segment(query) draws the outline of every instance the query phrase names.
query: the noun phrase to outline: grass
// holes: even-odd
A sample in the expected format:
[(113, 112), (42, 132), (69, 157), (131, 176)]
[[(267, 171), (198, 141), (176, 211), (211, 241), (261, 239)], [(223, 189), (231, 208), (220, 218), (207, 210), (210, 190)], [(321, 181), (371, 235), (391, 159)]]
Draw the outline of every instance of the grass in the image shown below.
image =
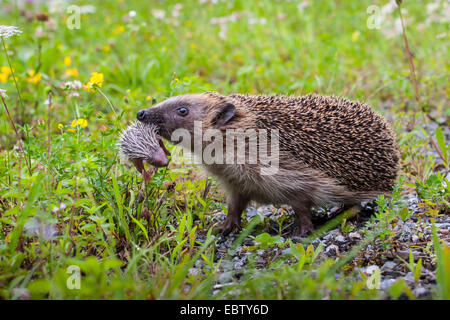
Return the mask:
[[(176, 1), (155, 1), (150, 4), (140, 1), (81, 1), (77, 4), (94, 4), (97, 12), (81, 14), (79, 30), (66, 27), (73, 18), (64, 5), (50, 12), (46, 4), (28, 4), (22, 8), (16, 7), (16, 1), (6, 1), (0, 15), (3, 24), (17, 26), (24, 33), (4, 40), (6, 54), (0, 55), (0, 86), (7, 94), (0, 116), (0, 298), (93, 299), (209, 299), (213, 298), (324, 299), (368, 299), (387, 298), (380, 291), (368, 288), (351, 263), (362, 247), (375, 241), (392, 247), (392, 221), (412, 215), (400, 199), (403, 192), (417, 192), (427, 215), (448, 214), (449, 187), (442, 188), (449, 165), (449, 150), (443, 130), (450, 116), (448, 105), (448, 22), (428, 21), (432, 15), (425, 6), (433, 1), (404, 1), (406, 30), (415, 65), (420, 100), (410, 77), (410, 63), (401, 32), (391, 37), (385, 35), (399, 16), (397, 10), (382, 17), (380, 29), (367, 27), (369, 1), (313, 2), (300, 11), (298, 1), (236, 1), (183, 2), (180, 10)], [(189, 166), (172, 166), (158, 170), (151, 182), (145, 185), (136, 170), (118, 161), (115, 145), (119, 133), (135, 116), (137, 111), (177, 94), (208, 91), (224, 93), (333, 94), (367, 102), (393, 122), (402, 153), (402, 172), (392, 199), (379, 198), (377, 214), (368, 222), (362, 244), (339, 259), (313, 259), (315, 247), (301, 246), (269, 234), (261, 221), (250, 222), (242, 232), (257, 237), (245, 271), (232, 277), (227, 286), (216, 286), (227, 258), (216, 260), (217, 242), (212, 214), (224, 208), (224, 197), (213, 181)], [(432, 253), (437, 260), (437, 288), (434, 298), (449, 298), (449, 246), (438, 241), (436, 235)], [(293, 253), (288, 259), (274, 256), (262, 269), (257, 262), (257, 249), (289, 248)], [(79, 79), (86, 86), (95, 71), (105, 77), (94, 85), (94, 90), (70, 89), (65, 83)], [(400, 281), (391, 288), (388, 297), (414, 297), (406, 284)], [(438, 130), (423, 129), (422, 109), (429, 120)], [(188, 270), (201, 261), (205, 274), (193, 274)], [(48, 13), (48, 21), (38, 21), (35, 13)], [(6, 111), (7, 107), (18, 130), (16, 134)], [(81, 275), (80, 288), (76, 288), (78, 271)], [(153, 10), (165, 10), (164, 18), (158, 19), (161, 14)], [(374, 3), (381, 8), (387, 1)], [(235, 249), (242, 240), (242, 236), (236, 240)]]

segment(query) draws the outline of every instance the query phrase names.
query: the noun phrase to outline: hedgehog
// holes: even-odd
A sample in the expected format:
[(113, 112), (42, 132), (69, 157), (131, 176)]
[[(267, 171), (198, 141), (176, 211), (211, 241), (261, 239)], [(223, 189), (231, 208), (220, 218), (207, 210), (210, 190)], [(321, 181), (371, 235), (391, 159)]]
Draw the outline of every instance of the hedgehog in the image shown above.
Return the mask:
[(122, 132), (117, 144), (121, 158), (132, 162), (136, 168), (143, 176), (145, 181), (148, 182), (151, 178), (151, 176), (144, 166), (144, 160), (155, 167), (163, 167), (168, 165), (168, 158), (169, 152), (164, 145), (158, 132), (160, 130), (154, 125), (135, 121)]
[[(210, 92), (196, 94), (189, 94), (172, 97), (152, 107), (138, 112), (137, 119), (144, 123), (158, 126), (162, 137), (181, 146), (201, 158), (208, 147), (207, 142), (196, 143), (191, 141), (181, 142), (180, 129), (195, 137), (197, 124), (201, 123), (201, 130), (213, 129), (224, 137), (216, 136), (213, 143), (226, 149), (227, 133), (238, 130), (268, 130), (278, 133), (267, 140), (267, 145), (276, 139), (278, 143), (278, 170), (272, 174), (262, 174), (262, 169), (267, 163), (251, 163), (247, 160), (251, 139), (245, 139), (245, 151), (237, 152), (239, 156), (245, 155), (245, 162), (212, 163), (204, 161), (200, 163), (210, 175), (215, 176), (227, 195), (228, 213), (221, 229), (223, 235), (227, 235), (236, 228), (240, 229), (241, 215), (251, 200), (259, 203), (286, 204), (291, 206), (297, 218), (300, 236), (305, 236), (314, 230), (311, 219), (313, 207), (335, 204), (347, 209), (375, 199), (381, 194), (389, 194), (392, 190), (398, 174), (400, 156), (394, 133), (387, 121), (367, 104), (338, 97), (312, 94), (301, 96), (230, 94), (226, 96)], [(257, 140), (258, 147), (264, 146)]]

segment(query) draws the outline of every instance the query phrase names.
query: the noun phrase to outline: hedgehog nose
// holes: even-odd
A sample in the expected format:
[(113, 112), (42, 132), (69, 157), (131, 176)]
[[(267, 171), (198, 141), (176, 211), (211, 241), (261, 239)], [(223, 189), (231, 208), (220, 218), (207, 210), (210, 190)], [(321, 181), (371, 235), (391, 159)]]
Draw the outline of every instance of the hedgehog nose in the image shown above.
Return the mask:
[(140, 110), (137, 114), (137, 119), (140, 121), (144, 121), (146, 117), (147, 114), (146, 110)]

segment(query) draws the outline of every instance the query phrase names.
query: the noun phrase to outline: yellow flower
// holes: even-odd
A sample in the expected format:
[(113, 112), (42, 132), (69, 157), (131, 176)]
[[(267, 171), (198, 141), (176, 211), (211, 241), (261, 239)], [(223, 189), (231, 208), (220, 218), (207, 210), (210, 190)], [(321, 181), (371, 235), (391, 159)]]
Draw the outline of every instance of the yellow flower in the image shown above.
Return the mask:
[(89, 82), (98, 86), (98, 87), (102, 87), (102, 84), (104, 80), (104, 75), (101, 73), (93, 72), (89, 81)]
[(104, 49), (105, 52), (110, 52), (111, 48), (109, 45), (105, 45), (103, 49)]
[(36, 75), (34, 71), (35, 70), (29, 70), (28, 72), (27, 70), (28, 78), (26, 78), (27, 81), (34, 84), (38, 83), (41, 79), (41, 74), (39, 71)]
[(82, 128), (88, 127), (87, 126), (87, 120), (82, 118), (80, 119), (78, 119), (76, 123)]
[(121, 33), (125, 31), (125, 27), (124, 26), (120, 26), (116, 28), (113, 32), (114, 35)]
[(198, 47), (193, 43), (191, 44), (190, 45), (191, 50), (192, 49), (196, 49)]
[(89, 81), (86, 85), (86, 89), (91, 91), (94, 92), (95, 92), (97, 87), (100, 88), (102, 87), (102, 84), (104, 80), (104, 75), (101, 73), (93, 72)]
[(9, 66), (3, 66), (0, 68), (0, 72), (4, 74), (9, 75), (11, 74), (11, 70)]
[(58, 128), (62, 130), (64, 127), (64, 125), (60, 123), (58, 124)]
[(0, 73), (0, 83), (6, 83), (8, 80), (8, 75), (4, 73)]
[[(72, 121), (71, 126), (72, 128), (76, 128), (78, 125), (81, 128), (86, 128), (88, 123), (86, 119), (81, 118)], [(69, 131), (74, 132), (76, 131), (72, 129), (68, 129)]]
[(185, 26), (188, 27), (192, 25), (190, 24), (192, 24), (190, 20), (188, 20), (185, 22)]
[(66, 75), (76, 77), (79, 75), (78, 70), (75, 68), (70, 68), (66, 70), (65, 73)]
[(66, 66), (70, 66), (71, 64), (71, 58), (70, 56), (66, 56), (64, 59), (64, 63)]
[(77, 132), (76, 131), (76, 130), (70, 128), (67, 130), (73, 133)]
[(358, 41), (360, 33), (359, 31), (355, 31), (354, 33), (353, 31), (352, 38), (352, 42), (354, 42)]
[(151, 96), (147, 96), (146, 99), (146, 101), (149, 101), (153, 98)]

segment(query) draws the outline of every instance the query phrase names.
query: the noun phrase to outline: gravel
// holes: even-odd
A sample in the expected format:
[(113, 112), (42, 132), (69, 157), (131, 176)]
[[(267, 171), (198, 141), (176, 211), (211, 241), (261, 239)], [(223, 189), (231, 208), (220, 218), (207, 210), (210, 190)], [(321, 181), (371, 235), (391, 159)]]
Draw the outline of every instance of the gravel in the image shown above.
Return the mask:
[[(371, 276), (376, 269), (380, 269), (380, 290), (384, 291), (384, 296), (388, 298), (388, 290), (396, 282), (402, 280), (409, 286), (415, 296), (419, 298), (429, 298), (432, 294), (436, 285), (435, 268), (435, 263), (431, 256), (424, 250), (419, 249), (432, 240), (431, 225), (431, 220), (418, 205), (420, 202), (417, 194), (405, 194), (402, 198), (403, 203), (413, 212), (412, 216), (404, 220), (398, 219), (392, 227), (391, 240), (396, 244), (389, 248), (384, 248), (380, 241), (372, 242), (363, 247), (352, 263), (356, 271), (360, 270), (367, 276)], [(290, 260), (291, 248), (287, 247), (269, 246), (268, 250), (256, 247), (253, 237), (265, 232), (274, 236), (278, 235), (280, 224), (282, 228), (283, 240), (290, 239), (294, 244), (306, 240), (296, 235), (296, 224), (295, 215), (289, 206), (275, 207), (271, 205), (264, 205), (259, 207), (249, 206), (246, 211), (245, 219), (247, 223), (258, 214), (264, 220), (242, 242), (232, 253), (230, 249), (239, 235), (233, 232), (228, 237), (217, 236), (215, 263), (221, 260), (220, 271), (217, 285), (228, 285), (237, 281), (245, 270), (251, 256), (255, 267), (266, 268), (269, 261), (276, 256), (283, 256), (287, 264)], [(374, 203), (364, 203), (362, 211), (358, 219), (347, 221), (345, 225), (352, 225), (350, 232), (344, 233), (340, 225), (333, 229), (312, 240), (311, 244), (316, 248), (322, 243), (323, 249), (317, 260), (329, 258), (335, 259), (344, 255), (364, 238), (364, 229), (377, 207)], [(434, 218), (436, 227), (445, 241), (449, 242), (450, 216), (441, 215)], [(412, 251), (415, 263), (422, 258), (421, 276), (417, 282), (408, 267), (411, 246), (417, 246)], [(212, 219), (219, 224), (224, 221), (226, 216), (224, 212), (217, 212)], [(200, 263), (189, 270), (189, 274), (198, 274), (206, 264)], [(327, 216), (328, 210), (321, 208), (314, 212), (314, 216), (322, 218)], [(204, 236), (199, 235), (196, 240), (203, 244), (206, 240)], [(355, 271), (355, 276), (360, 279), (359, 273)]]

